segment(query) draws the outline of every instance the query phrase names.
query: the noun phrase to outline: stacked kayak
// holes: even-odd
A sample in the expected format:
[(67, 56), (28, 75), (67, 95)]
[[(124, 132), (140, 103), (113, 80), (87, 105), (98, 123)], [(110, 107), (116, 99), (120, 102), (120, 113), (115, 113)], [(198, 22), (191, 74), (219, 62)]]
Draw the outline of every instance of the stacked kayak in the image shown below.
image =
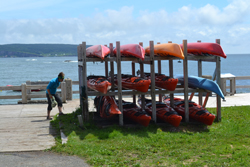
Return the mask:
[[(176, 127), (178, 127), (182, 119), (182, 116), (178, 115), (178, 113), (171, 107), (162, 102), (157, 101), (156, 104), (156, 114), (157, 118), (172, 125)], [(148, 99), (145, 99), (145, 110), (151, 117), (152, 115), (152, 101)], [(141, 98), (139, 98), (138, 101), (139, 105), (141, 105)]]
[[(213, 92), (217, 94), (223, 99), (225, 99), (224, 95), (221, 90), (217, 83), (215, 81), (208, 79), (200, 77), (194, 76), (188, 76), (188, 86), (191, 88), (196, 88), (205, 89)], [(184, 79), (183, 75), (177, 75), (174, 77), (178, 78), (178, 79), (181, 84), (184, 84)]]
[[(136, 90), (142, 92), (147, 92), (150, 85), (151, 84), (151, 80), (149, 79), (145, 79), (131, 75), (126, 75), (122, 74), (121, 79), (122, 87), (126, 89)], [(114, 75), (114, 81), (116, 85), (118, 84), (117, 75)]]
[[(177, 85), (178, 81), (178, 79), (172, 78), (170, 78), (170, 77), (163, 74), (155, 73), (155, 85), (156, 87), (166, 89), (170, 91), (174, 91)], [(150, 79), (151, 79), (151, 77), (150, 73), (144, 73), (145, 78)]]
[[(212, 125), (213, 122), (215, 118), (215, 115), (212, 114), (207, 110), (201, 106), (194, 102), (190, 101), (189, 102), (189, 116), (190, 118), (203, 123), (207, 125)], [(173, 107), (175, 111), (179, 113), (181, 116), (185, 117), (185, 104), (184, 99), (178, 98), (174, 98), (174, 107)], [(170, 98), (164, 97), (163, 98), (164, 103), (170, 106)]]
[(135, 122), (136, 122), (146, 127), (150, 123), (151, 117), (152, 116), (146, 115), (148, 114), (144, 111), (134, 103), (123, 101), (122, 102), (123, 110), (123, 114), (125, 118), (132, 120)]
[[(194, 43), (187, 43), (187, 53), (195, 55), (212, 55), (219, 56), (225, 58), (227, 57), (222, 48), (219, 44), (215, 43), (209, 43), (198, 42)], [(183, 44), (180, 44), (180, 45), (183, 50)]]
[(118, 114), (122, 114), (121, 113), (114, 98), (110, 96), (96, 96), (94, 100), (94, 104), (97, 110), (97, 113), (99, 113), (100, 117), (105, 118), (110, 118)]
[[(120, 46), (120, 50), (121, 56), (130, 57), (132, 57), (141, 58), (139, 59), (144, 60), (145, 52), (144, 48), (138, 44), (125, 44), (127, 45), (122, 45)], [(117, 50), (117, 48), (114, 49), (114, 53), (116, 56)]]
[(106, 77), (102, 76), (97, 76), (91, 75), (87, 77), (87, 84), (88, 88), (89, 88), (96, 91), (106, 94), (108, 91), (109, 90), (111, 89), (111, 84)]
[(110, 53), (110, 49), (108, 47), (101, 45), (94, 45), (92, 46), (87, 48), (86, 51), (86, 57), (97, 57), (102, 59), (103, 61), (105, 57)]
[[(184, 55), (180, 46), (181, 45), (179, 45), (175, 43), (162, 43), (164, 44), (160, 44), (154, 45), (154, 54), (158, 56), (170, 57), (181, 58), (179, 59), (184, 59)], [(146, 47), (145, 50), (146, 57), (147, 56), (151, 55), (150, 54), (150, 47)]]

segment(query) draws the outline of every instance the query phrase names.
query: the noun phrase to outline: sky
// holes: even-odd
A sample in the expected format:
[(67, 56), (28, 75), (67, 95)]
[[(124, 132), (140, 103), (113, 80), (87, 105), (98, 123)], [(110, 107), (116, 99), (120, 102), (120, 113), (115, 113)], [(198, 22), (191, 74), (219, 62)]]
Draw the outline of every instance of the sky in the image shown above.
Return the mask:
[(125, 1), (111, 0), (17, 0), (0, 0), (0, 44), (11, 44), (15, 43), (28, 44), (38, 43), (55, 44), (80, 44), (85, 41), (87, 45), (105, 44), (109, 45), (111, 43), (115, 44), (119, 40), (121, 45), (126, 44), (143, 42), (143, 46), (148, 46), (150, 41), (165, 43), (169, 41), (180, 44), (185, 40), (188, 42), (197, 42), (198, 39), (204, 42), (214, 42), (220, 38), (222, 48), (226, 54), (243, 54), (250, 53), (248, 49), (250, 45), (250, 0), (180, 0), (176, 1), (172, 0), (127, 0)]

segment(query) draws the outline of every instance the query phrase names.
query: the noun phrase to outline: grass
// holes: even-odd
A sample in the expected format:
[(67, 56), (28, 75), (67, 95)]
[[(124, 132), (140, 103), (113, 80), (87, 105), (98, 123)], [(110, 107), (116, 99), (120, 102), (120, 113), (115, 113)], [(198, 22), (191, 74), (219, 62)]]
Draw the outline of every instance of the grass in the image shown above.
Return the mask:
[[(65, 144), (61, 144), (60, 136), (56, 137), (56, 145), (50, 149), (51, 151), (70, 155), (76, 155), (86, 160), (86, 162), (92, 166), (130, 166), (134, 167), (147, 166), (202, 166), (206, 167), (213, 166), (250, 166), (250, 106), (242, 106), (238, 107), (222, 107), (222, 122), (215, 122), (210, 126), (206, 126), (201, 124), (183, 123), (177, 128), (167, 125), (159, 125), (151, 124), (147, 127), (122, 127), (115, 125), (105, 128), (98, 128), (93, 122), (85, 123), (83, 130), (79, 127), (77, 115), (81, 114), (79, 109), (72, 113), (65, 116), (56, 118), (51, 123), (59, 132), (59, 120), (63, 125), (63, 133), (68, 136), (68, 142)], [(208, 111), (215, 113), (216, 109), (211, 107)]]

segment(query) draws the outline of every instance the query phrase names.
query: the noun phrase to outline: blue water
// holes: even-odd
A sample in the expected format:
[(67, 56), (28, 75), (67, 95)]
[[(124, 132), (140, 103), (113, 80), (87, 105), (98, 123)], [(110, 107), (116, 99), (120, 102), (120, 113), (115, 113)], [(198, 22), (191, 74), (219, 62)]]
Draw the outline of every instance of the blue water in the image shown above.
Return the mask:
[[(35, 57), (33, 58), (0, 58), (0, 86), (13, 85), (20, 85), (28, 80), (33, 81), (49, 81), (53, 78), (57, 77), (59, 72), (65, 72), (65, 78), (69, 78), (74, 81), (78, 81), (78, 66), (77, 57)], [(221, 73), (230, 73), (236, 76), (250, 76), (249, 72), (250, 70), (249, 64), (250, 60), (250, 54), (231, 54), (225, 59), (221, 57)], [(105, 75), (104, 63), (98, 62), (88, 62), (87, 67), (87, 74), (101, 75)], [(216, 64), (213, 62), (202, 62), (202, 75), (213, 75), (215, 68)], [(191, 75), (198, 75), (197, 61), (188, 61), (188, 73)], [(183, 74), (183, 66), (182, 62), (174, 61), (174, 74)], [(122, 62), (122, 73), (127, 74), (131, 74), (131, 62)], [(162, 73), (169, 75), (168, 61), (162, 61)], [(18, 99), (8, 99), (4, 100), (0, 99), (0, 104), (17, 104)], [(0, 96), (5, 95), (16, 95), (20, 94), (19, 92), (7, 91), (0, 91)], [(237, 80), (235, 85), (250, 85), (250, 80)], [(237, 89), (236, 92), (239, 93), (250, 92), (250, 89)], [(144, 64), (145, 72), (150, 72), (150, 66)], [(141, 67), (136, 63), (135, 67), (136, 71)], [(78, 90), (78, 86), (74, 86), (72, 90)], [(74, 98), (79, 98), (79, 95), (74, 95), (73, 99)], [(155, 62), (156, 73), (157, 71), (157, 62)], [(69, 62), (65, 62), (65, 60), (72, 60)], [(115, 69), (116, 73), (116, 63), (114, 63)]]

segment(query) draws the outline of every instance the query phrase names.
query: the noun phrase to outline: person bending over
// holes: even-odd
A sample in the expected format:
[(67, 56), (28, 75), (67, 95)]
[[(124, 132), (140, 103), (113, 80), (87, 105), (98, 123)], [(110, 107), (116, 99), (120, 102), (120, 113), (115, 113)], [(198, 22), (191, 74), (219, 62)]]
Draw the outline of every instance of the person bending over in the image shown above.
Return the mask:
[(62, 72), (61, 71), (58, 75), (58, 77), (51, 80), (48, 85), (46, 89), (46, 96), (48, 101), (47, 114), (47, 119), (49, 120), (53, 119), (50, 117), (50, 113), (52, 109), (52, 101), (53, 95), (58, 105), (59, 115), (63, 115), (62, 108), (62, 101), (58, 94), (56, 93), (57, 89), (62, 81), (64, 80), (64, 73)]

